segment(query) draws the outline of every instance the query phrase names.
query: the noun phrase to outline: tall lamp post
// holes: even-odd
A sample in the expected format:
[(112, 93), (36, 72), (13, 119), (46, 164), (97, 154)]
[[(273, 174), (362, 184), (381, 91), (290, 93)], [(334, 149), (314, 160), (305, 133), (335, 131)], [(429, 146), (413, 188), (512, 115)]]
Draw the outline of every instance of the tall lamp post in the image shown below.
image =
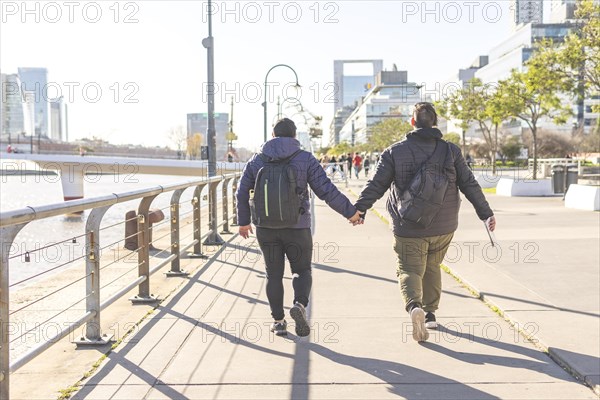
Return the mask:
[(268, 141), (267, 140), (267, 108), (268, 92), (267, 94), (268, 77), (269, 73), (274, 69), (278, 67), (285, 67), (289, 69), (293, 72), (295, 76), (296, 82), (295, 86), (298, 88), (300, 85), (298, 81), (298, 77), (296, 71), (290, 66), (286, 64), (277, 64), (269, 69), (265, 77), (264, 86), (264, 92), (265, 99), (263, 103), (264, 113), (264, 142)]
[[(212, 35), (212, 1), (208, 0), (207, 8), (208, 18), (208, 37), (202, 40), (202, 44), (207, 50), (207, 91), (208, 113), (208, 127), (207, 131), (208, 149), (208, 174), (210, 178), (216, 175), (216, 138), (214, 112), (215, 93), (214, 70), (214, 39)], [(217, 204), (216, 185), (209, 184), (209, 232), (204, 244), (209, 245), (220, 245), (224, 243), (223, 239), (219, 235), (217, 229)]]

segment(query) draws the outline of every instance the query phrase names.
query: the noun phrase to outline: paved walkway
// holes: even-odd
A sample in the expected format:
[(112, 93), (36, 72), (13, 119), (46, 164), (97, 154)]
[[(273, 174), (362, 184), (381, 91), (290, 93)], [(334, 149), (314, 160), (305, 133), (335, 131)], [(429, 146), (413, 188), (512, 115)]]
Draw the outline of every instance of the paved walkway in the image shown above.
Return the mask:
[[(412, 341), (410, 321), (404, 311), (396, 281), (391, 236), (386, 223), (371, 215), (364, 226), (353, 227), (319, 201), (316, 207), (318, 225), (315, 233), (314, 286), (309, 312), (313, 330), (309, 338), (300, 339), (290, 333), (287, 339), (273, 336), (268, 329), (270, 322), (265, 293), (264, 267), (254, 239), (244, 240), (236, 236), (210, 261), (194, 274), (180, 291), (168, 298), (139, 328), (136, 333), (110, 354), (97, 371), (73, 397), (77, 399), (143, 399), (268, 398), (321, 399), (341, 398), (506, 399), (598, 399), (590, 389), (577, 381), (482, 302), (474, 297), (450, 275), (444, 274), (444, 292), (439, 317), (442, 326), (424, 345)], [(595, 283), (590, 281), (588, 286), (568, 289), (592, 304), (594, 294), (587, 295)], [(494, 293), (510, 298), (515, 296), (499, 277)], [(567, 314), (597, 316), (578, 300), (569, 306), (586, 314), (571, 312)], [(459, 240), (468, 240), (469, 232), (474, 232), (463, 218)], [(522, 232), (531, 235), (548, 228), (528, 226), (523, 221)], [(291, 299), (291, 280), (289, 274), (285, 281), (287, 306)], [(578, 353), (597, 360), (596, 350), (588, 347)], [(546, 269), (539, 262), (535, 267), (541, 276)], [(509, 226), (506, 217), (498, 223)], [(547, 307), (545, 302), (531, 309)], [(549, 290), (550, 284), (539, 284)]]
[[(498, 226), (495, 234), (499, 246), (491, 247), (484, 228), (470, 203), (463, 197), (458, 230), (444, 262), (455, 276), (464, 282), (484, 300), (497, 309), (521, 331), (530, 336), (558, 362), (580, 379), (600, 393), (600, 213), (565, 208), (562, 197), (537, 198), (533, 197), (506, 197), (487, 194), (487, 198), (496, 214)], [(357, 195), (367, 180), (349, 180), (349, 192)], [(378, 214), (389, 220), (384, 198), (375, 205)]]

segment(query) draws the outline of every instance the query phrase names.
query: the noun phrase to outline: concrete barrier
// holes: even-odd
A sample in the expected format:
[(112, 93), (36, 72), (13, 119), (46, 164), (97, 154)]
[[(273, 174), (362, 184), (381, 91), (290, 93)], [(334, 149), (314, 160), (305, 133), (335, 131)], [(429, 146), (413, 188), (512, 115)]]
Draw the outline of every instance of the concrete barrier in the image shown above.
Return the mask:
[(596, 211), (600, 211), (600, 187), (596, 186), (589, 186), (577, 184), (571, 184), (565, 197), (565, 207), (576, 209)]
[(527, 197), (533, 197), (556, 196), (553, 191), (550, 179), (530, 180), (518, 180), (506, 178), (501, 178), (498, 182), (496, 189), (496, 194), (502, 196), (511, 196), (516, 197), (520, 196)]
[(482, 188), (492, 188), (496, 187), (501, 177), (502, 176), (496, 175), (492, 175), (491, 171), (488, 173), (484, 171), (483, 173), (474, 173), (474, 175), (477, 181)]

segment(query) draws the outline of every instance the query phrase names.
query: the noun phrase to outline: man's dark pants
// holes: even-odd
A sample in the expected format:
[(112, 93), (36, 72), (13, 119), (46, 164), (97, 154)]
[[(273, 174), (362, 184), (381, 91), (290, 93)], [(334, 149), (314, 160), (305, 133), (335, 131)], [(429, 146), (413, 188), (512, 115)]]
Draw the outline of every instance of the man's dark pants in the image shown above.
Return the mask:
[(256, 234), (265, 261), (267, 278), (267, 285), (266, 290), (272, 316), (276, 320), (284, 319), (285, 315), (283, 305), (284, 294), (283, 281), (285, 262), (285, 256), (289, 260), (293, 276), (292, 283), (294, 291), (294, 301), (307, 306), (312, 284), (311, 265), (313, 245), (311, 232), (310, 228), (300, 229), (285, 228), (281, 229), (274, 229), (257, 227)]

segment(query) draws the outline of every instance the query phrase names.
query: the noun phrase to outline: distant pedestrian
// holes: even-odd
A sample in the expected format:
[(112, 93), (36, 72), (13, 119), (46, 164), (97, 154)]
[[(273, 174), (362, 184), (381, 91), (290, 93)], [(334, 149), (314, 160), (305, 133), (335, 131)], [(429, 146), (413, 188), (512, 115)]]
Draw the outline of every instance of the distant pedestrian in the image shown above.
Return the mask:
[(358, 180), (359, 177), (359, 173), (362, 167), (362, 157), (357, 153), (355, 153), (352, 162), (354, 169), (355, 175)]
[(363, 166), (365, 173), (365, 177), (367, 178), (369, 174), (370, 164), (370, 160), (368, 156), (364, 158)]
[[(441, 131), (437, 127), (437, 115), (432, 103), (417, 103), (414, 109), (411, 123), (416, 129), (409, 133), (403, 141), (393, 144), (383, 152), (374, 176), (363, 189), (355, 206), (361, 213), (367, 210), (391, 188), (386, 207), (392, 219), (395, 242), (394, 249), (397, 255), (397, 273), (403, 298), (413, 326), (413, 339), (424, 342), (429, 336), (427, 329), (437, 329), (435, 312), (438, 308), (442, 289), (440, 265), (447, 251), (458, 224), (458, 214), (460, 203), (459, 189), (473, 205), (479, 218), (484, 221), (492, 232), (495, 228), (496, 222), (493, 213), (481, 189), (462, 155), (459, 147), (443, 140)], [(429, 190), (418, 189), (426, 186)]]
[(465, 160), (466, 160), (467, 166), (470, 168), (468, 169), (472, 169), (473, 161), (472, 157), (471, 157), (470, 153), (467, 153)]
[(343, 154), (338, 158), (339, 172), (340, 170), (341, 179), (345, 179), (345, 171), (347, 163), (346, 155), (344, 154)]
[(333, 177), (337, 171), (337, 162), (338, 162), (334, 154), (329, 161), (329, 163), (331, 167), (331, 177)]
[(347, 168), (348, 177), (351, 179), (352, 175), (353, 157), (351, 153), (348, 153), (346, 158)]

